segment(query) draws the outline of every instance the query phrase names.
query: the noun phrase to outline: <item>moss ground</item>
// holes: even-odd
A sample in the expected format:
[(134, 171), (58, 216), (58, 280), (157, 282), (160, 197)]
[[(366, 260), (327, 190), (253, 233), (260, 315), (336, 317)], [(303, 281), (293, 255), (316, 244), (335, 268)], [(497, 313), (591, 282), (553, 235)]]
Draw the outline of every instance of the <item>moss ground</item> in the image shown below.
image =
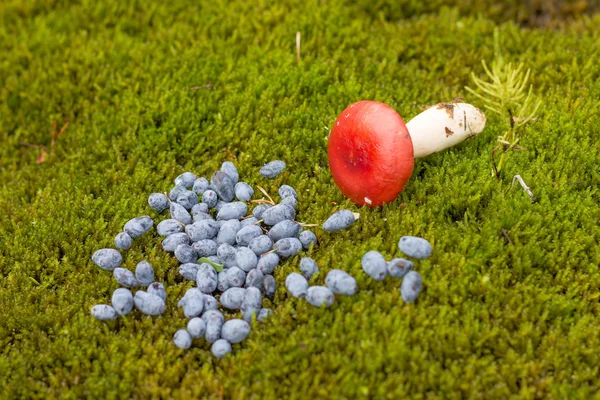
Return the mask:
[[(0, 3), (0, 398), (146, 398), (150, 397), (265, 398), (591, 398), (599, 395), (600, 353), (600, 187), (600, 50), (599, 14), (577, 16), (549, 30), (502, 20), (501, 15), (523, 16), (523, 11), (477, 2), (478, 8), (438, 1), (422, 7), (418, 1), (391, 2), (251, 1), (169, 2), (9, 0)], [(281, 285), (272, 304), (276, 315), (260, 326), (224, 360), (215, 361), (202, 341), (188, 352), (175, 349), (170, 338), (186, 321), (174, 304), (190, 285), (176, 274), (176, 261), (161, 250), (154, 232), (137, 241), (124, 257), (127, 268), (146, 258), (156, 267), (158, 279), (166, 283), (170, 307), (162, 318), (146, 318), (136, 313), (108, 324), (91, 319), (90, 306), (108, 301), (117, 285), (110, 274), (96, 268), (89, 259), (95, 249), (109, 246), (128, 218), (152, 213), (146, 202), (149, 192), (169, 190), (175, 176), (187, 169), (208, 177), (224, 160), (233, 160), (248, 183), (261, 185), (274, 194), (281, 183), (291, 184), (300, 192), (299, 221), (320, 222), (341, 206), (362, 213), (353, 228), (333, 235), (316, 230), (321, 244), (311, 253), (323, 271), (313, 281), (321, 284), (328, 269), (341, 268), (356, 276), (360, 292), (324, 311), (288, 297), (281, 283), (287, 273), (298, 269), (299, 257), (286, 261), (275, 274)], [(411, 181), (396, 201), (379, 209), (358, 209), (343, 198), (332, 182), (325, 152), (328, 132), (337, 114), (353, 101), (370, 98), (391, 104), (407, 121), (428, 105), (461, 96), (477, 104), (464, 90), (471, 72), (482, 74), (480, 60), (493, 58), (493, 29), (499, 28), (505, 58), (523, 62), (533, 70), (533, 83), (543, 103), (537, 122), (526, 129), (520, 144), (529, 150), (512, 153), (501, 181), (490, 178), (490, 152), (505, 125), (492, 115), (483, 134), (450, 150), (417, 161)], [(397, 241), (404, 234), (425, 236), (434, 244), (434, 256), (415, 265), (424, 278), (425, 289), (415, 304), (402, 304), (396, 280), (372, 281), (360, 270), (360, 258), (365, 251), (378, 248), (386, 257), (398, 256)], [(266, 160), (284, 159), (289, 167), (274, 182), (261, 179), (257, 170)], [(51, 146), (52, 124), (70, 123), (43, 163), (36, 163), (38, 149), (23, 144)], [(520, 188), (509, 190), (512, 175), (521, 174), (536, 196), (533, 204)], [(295, 60), (295, 32), (302, 31), (302, 60)]]

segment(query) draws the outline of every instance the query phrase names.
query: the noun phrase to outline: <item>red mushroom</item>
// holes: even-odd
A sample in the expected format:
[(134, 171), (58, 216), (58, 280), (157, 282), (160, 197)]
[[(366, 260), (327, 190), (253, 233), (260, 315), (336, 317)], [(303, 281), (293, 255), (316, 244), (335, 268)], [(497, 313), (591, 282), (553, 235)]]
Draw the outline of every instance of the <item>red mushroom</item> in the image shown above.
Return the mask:
[(328, 156), (331, 172), (336, 183), (344, 195), (359, 205), (377, 206), (395, 200), (412, 174), (414, 163), (413, 145), (407, 127), (398, 113), (386, 104), (373, 101), (361, 101), (351, 105), (342, 112), (335, 122), (328, 141)]

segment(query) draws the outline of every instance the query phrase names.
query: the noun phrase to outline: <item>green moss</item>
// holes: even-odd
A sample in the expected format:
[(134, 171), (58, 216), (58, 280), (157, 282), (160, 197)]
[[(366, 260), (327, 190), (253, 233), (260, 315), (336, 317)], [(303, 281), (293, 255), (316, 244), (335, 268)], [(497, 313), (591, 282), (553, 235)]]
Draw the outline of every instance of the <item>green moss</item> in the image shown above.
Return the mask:
[[(349, 2), (344, 6), (318, 0), (277, 2), (162, 2), (7, 0), (0, 5), (0, 253), (0, 398), (127, 398), (131, 397), (286, 398), (590, 398), (597, 394), (600, 336), (600, 237), (599, 52), (598, 15), (580, 18), (558, 30), (524, 29), (511, 22), (500, 23), (494, 8), (471, 12), (462, 7), (415, 9), (412, 2)], [(202, 341), (188, 352), (174, 348), (171, 335), (186, 323), (174, 304), (191, 284), (178, 277), (175, 260), (161, 250), (155, 233), (136, 240), (124, 259), (127, 268), (146, 258), (157, 268), (157, 279), (166, 283), (170, 307), (162, 318), (145, 318), (136, 313), (107, 324), (92, 320), (90, 306), (108, 301), (117, 282), (90, 262), (92, 252), (111, 243), (128, 218), (152, 213), (146, 202), (148, 193), (168, 190), (177, 174), (188, 169), (207, 176), (225, 160), (234, 160), (245, 180), (275, 193), (279, 183), (294, 185), (300, 195), (298, 220), (318, 224), (340, 206), (361, 212), (361, 219), (350, 229), (333, 235), (317, 230), (320, 246), (311, 251), (322, 272), (313, 281), (321, 284), (328, 269), (341, 268), (356, 276), (360, 292), (352, 298), (338, 298), (333, 308), (322, 310), (288, 297), (280, 283), (271, 320), (254, 328), (248, 341), (234, 346), (234, 355), (218, 362)], [(408, 121), (424, 106), (464, 95), (470, 72), (481, 73), (480, 60), (493, 57), (493, 28), (498, 26), (508, 61), (522, 62), (533, 71), (533, 84), (543, 102), (537, 122), (526, 129), (519, 144), (529, 150), (511, 153), (502, 181), (490, 179), (490, 152), (504, 127), (501, 120), (492, 116), (483, 134), (452, 149), (417, 161), (410, 183), (396, 201), (379, 209), (357, 209), (337, 191), (329, 174), (325, 148), (328, 131), (338, 113), (354, 100), (375, 99), (393, 105)], [(416, 264), (426, 286), (416, 304), (402, 304), (397, 281), (372, 282), (360, 269), (360, 257), (369, 249), (379, 249), (387, 258), (400, 255), (396, 243), (403, 234), (423, 235), (434, 243), (434, 256)], [(35, 164), (38, 150), (21, 143), (50, 146), (53, 121), (71, 123), (44, 163)], [(289, 167), (274, 182), (261, 179), (257, 169), (274, 158), (285, 160)], [(512, 175), (521, 174), (536, 196), (533, 204), (519, 187), (509, 190)], [(279, 283), (299, 266), (297, 258), (285, 262), (275, 275)], [(302, 61), (295, 59), (295, 32), (302, 31)], [(397, 14), (403, 3), (410, 14)]]

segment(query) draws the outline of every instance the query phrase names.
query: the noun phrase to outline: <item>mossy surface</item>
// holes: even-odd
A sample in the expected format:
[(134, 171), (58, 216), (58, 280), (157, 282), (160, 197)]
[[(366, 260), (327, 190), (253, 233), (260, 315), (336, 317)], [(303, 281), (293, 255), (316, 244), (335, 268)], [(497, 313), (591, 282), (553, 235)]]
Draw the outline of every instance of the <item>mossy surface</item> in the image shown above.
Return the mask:
[[(523, 28), (511, 21), (501, 22), (494, 7), (419, 8), (416, 1), (389, 2), (255, 1), (165, 2), (6, 0), (0, 8), (0, 398), (349, 398), (591, 398), (599, 395), (600, 341), (600, 105), (600, 15), (586, 15), (554, 30)], [(174, 347), (171, 336), (187, 322), (175, 302), (193, 284), (178, 277), (176, 259), (163, 252), (155, 232), (136, 240), (125, 256), (126, 268), (148, 259), (168, 289), (168, 311), (156, 319), (135, 313), (107, 324), (92, 320), (90, 309), (95, 303), (107, 303), (117, 285), (112, 275), (95, 267), (89, 258), (96, 249), (109, 246), (128, 219), (142, 214), (161, 220), (147, 205), (148, 193), (169, 190), (175, 177), (186, 169), (207, 177), (225, 160), (232, 160), (248, 183), (262, 186), (273, 195), (281, 183), (293, 185), (300, 195), (298, 221), (317, 224), (342, 206), (362, 214), (349, 230), (331, 234), (315, 229), (321, 244), (310, 253), (322, 269), (312, 282), (322, 284), (327, 270), (340, 267), (358, 278), (358, 295), (338, 298), (330, 309), (318, 309), (288, 296), (282, 284), (287, 273), (298, 270), (299, 257), (284, 262), (275, 275), (280, 287), (271, 306), (276, 313), (224, 360), (215, 360), (202, 340), (187, 352)], [(536, 123), (527, 127), (519, 144), (528, 150), (510, 153), (501, 181), (491, 178), (490, 153), (507, 122), (491, 114), (483, 134), (447, 151), (417, 161), (411, 180), (396, 201), (378, 209), (356, 208), (336, 188), (329, 173), (326, 152), (327, 135), (337, 114), (355, 100), (370, 99), (386, 102), (409, 121), (423, 107), (460, 96), (478, 105), (464, 90), (471, 72), (482, 74), (481, 59), (493, 59), (493, 29), (499, 28), (505, 58), (532, 68), (534, 88), (543, 102)], [(388, 257), (401, 256), (396, 244), (402, 234), (427, 237), (434, 246), (433, 257), (415, 263), (424, 280), (424, 291), (414, 305), (402, 303), (398, 280), (372, 281), (360, 269), (360, 257), (373, 248)], [(267, 181), (258, 175), (259, 166), (275, 158), (289, 164), (277, 180)], [(533, 203), (519, 186), (509, 189), (514, 174), (520, 174), (535, 194)], [(52, 123), (70, 124), (51, 148)], [(295, 32), (302, 32), (302, 59), (295, 60)], [(51, 153), (37, 164), (38, 150), (30, 145), (45, 145)]]

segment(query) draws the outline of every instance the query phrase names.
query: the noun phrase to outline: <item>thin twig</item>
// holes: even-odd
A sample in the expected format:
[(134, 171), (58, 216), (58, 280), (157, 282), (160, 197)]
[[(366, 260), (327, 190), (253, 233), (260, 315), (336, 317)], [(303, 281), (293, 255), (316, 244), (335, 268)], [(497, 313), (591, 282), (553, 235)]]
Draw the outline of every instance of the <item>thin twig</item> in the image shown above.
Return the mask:
[(273, 200), (266, 191), (265, 189), (260, 186), (257, 185), (257, 187), (270, 201), (272, 205), (275, 205), (275, 202)]
[(301, 32), (298, 31), (296, 34), (296, 52), (297, 62), (300, 62), (301, 60)]
[(524, 191), (525, 190), (526, 191), (532, 202), (533, 200), (533, 194), (529, 187), (526, 184), (520, 175), (516, 174), (513, 178), (510, 189), (513, 187), (515, 180), (518, 180)]
[(509, 244), (513, 244), (513, 243), (506, 230), (502, 228), (501, 231), (504, 236), (507, 240)]

